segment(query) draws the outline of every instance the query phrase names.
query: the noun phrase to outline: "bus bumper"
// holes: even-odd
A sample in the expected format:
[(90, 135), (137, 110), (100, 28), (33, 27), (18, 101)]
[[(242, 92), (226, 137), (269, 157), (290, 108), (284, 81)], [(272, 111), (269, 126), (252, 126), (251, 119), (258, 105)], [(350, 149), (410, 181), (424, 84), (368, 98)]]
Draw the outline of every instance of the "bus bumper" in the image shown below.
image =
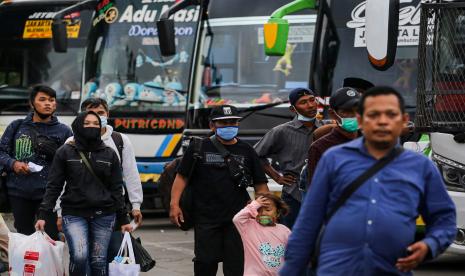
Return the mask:
[(448, 249), (447, 252), (457, 254), (465, 255), (465, 193), (461, 192), (457, 192), (449, 191), (449, 194), (454, 202), (456, 207), (456, 211), (457, 223), (458, 233), (455, 240)]

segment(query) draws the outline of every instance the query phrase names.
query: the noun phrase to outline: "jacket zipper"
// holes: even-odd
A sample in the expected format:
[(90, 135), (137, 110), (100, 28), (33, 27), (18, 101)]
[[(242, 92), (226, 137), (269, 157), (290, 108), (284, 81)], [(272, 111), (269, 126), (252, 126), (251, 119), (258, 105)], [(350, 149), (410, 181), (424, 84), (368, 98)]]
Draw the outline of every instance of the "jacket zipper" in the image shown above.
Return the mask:
[(103, 163), (109, 165), (111, 165), (111, 162), (104, 161), (98, 160), (96, 160), (96, 162)]
[(69, 162), (78, 162), (82, 163), (82, 159), (72, 159), (68, 160), (65, 161)]

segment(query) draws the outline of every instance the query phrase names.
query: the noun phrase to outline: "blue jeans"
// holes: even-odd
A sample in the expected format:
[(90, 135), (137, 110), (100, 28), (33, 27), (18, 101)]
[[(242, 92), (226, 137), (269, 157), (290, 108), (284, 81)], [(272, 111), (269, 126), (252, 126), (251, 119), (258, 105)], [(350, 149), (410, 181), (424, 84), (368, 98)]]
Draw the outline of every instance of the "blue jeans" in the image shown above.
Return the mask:
[(91, 276), (104, 276), (108, 275), (107, 251), (115, 223), (115, 214), (105, 216), (90, 218), (86, 218), (67, 215), (63, 216), (63, 230), (69, 245), (70, 257), (69, 276), (83, 276), (87, 274), (88, 266), (90, 266)]
[(301, 205), (301, 203), (290, 195), (284, 192), (283, 192), (281, 196), (281, 198), (289, 207), (289, 213), (281, 218), (281, 222), (290, 229), (292, 230), (292, 228), (295, 222), (299, 212)]

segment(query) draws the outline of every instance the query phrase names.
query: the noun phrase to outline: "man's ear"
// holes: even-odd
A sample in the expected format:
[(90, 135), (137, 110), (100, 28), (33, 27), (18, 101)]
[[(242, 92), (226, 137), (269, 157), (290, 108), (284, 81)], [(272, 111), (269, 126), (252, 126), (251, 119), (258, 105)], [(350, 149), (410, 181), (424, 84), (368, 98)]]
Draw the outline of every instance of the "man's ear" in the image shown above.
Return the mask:
[(34, 106), (33, 101), (29, 101), (29, 105), (32, 111), (35, 111), (35, 107)]
[(338, 121), (338, 117), (336, 116), (336, 112), (331, 108), (329, 108), (328, 113), (328, 114), (330, 118), (331, 119), (337, 121)]
[(211, 131), (215, 132), (215, 128), (216, 129), (214, 124), (211, 120), (209, 123), (209, 127)]
[(356, 115), (357, 121), (359, 126), (362, 126), (363, 121), (363, 117), (358, 113)]
[(408, 113), (404, 113), (402, 117), (403, 122), (403, 126), (406, 128), (408, 125), (410, 118), (409, 114)]
[(294, 106), (292, 104), (289, 108), (291, 112), (296, 113), (296, 110)]

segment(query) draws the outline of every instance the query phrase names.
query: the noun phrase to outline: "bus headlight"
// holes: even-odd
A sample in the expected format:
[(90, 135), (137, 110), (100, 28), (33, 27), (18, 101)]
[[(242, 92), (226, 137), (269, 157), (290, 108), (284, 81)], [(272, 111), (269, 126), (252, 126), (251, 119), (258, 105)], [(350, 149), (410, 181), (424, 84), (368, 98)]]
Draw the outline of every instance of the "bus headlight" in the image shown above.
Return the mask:
[(436, 154), (432, 154), (432, 159), (436, 164), (441, 172), (446, 185), (447, 189), (453, 191), (465, 192), (465, 165), (456, 162)]

